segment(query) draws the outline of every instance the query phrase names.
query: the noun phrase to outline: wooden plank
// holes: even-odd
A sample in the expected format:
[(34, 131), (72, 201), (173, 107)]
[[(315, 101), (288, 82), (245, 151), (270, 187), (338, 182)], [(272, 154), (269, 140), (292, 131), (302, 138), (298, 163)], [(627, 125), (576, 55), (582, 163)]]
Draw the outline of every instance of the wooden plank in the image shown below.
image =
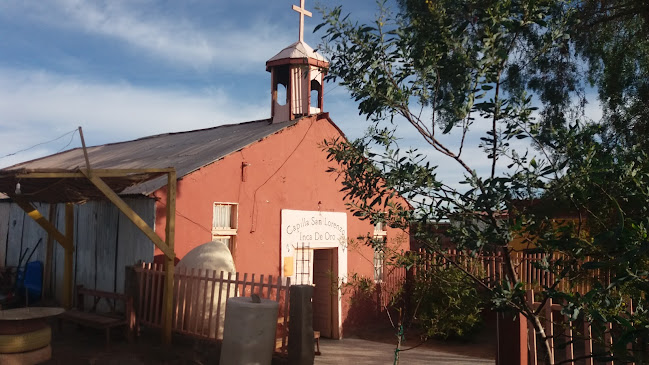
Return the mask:
[(151, 322), (150, 311), (150, 306), (152, 289), (151, 280), (151, 272), (152, 264), (148, 262), (144, 267), (143, 275), (144, 281), (144, 299), (143, 303), (142, 317), (145, 322)]
[(60, 244), (64, 245), (67, 241), (64, 235), (55, 228), (53, 224), (48, 221), (35, 206), (30, 203), (20, 200), (15, 200), (16, 205), (17, 205), (32, 219), (39, 225), (49, 233), (51, 233), (54, 237)]
[[(530, 356), (529, 357), (530, 365), (537, 365), (538, 363), (537, 345), (536, 332), (532, 325), (528, 325), (528, 336)], [(534, 299), (534, 294), (533, 290), (528, 290), (526, 293), (526, 298), (528, 303), (533, 307)]]
[(154, 318), (157, 325), (162, 325), (161, 309), (163, 303), (163, 299), (164, 281), (165, 277), (162, 264), (158, 264), (157, 267), (154, 271), (155, 281), (155, 307), (154, 305), (155, 310), (155, 314)]
[[(96, 212), (98, 208), (99, 202), (92, 201), (79, 206), (76, 225), (76, 232), (75, 239), (76, 253), (75, 257), (76, 261), (75, 270), (75, 287), (80, 284), (86, 288), (96, 289), (96, 268), (97, 264), (96, 249), (96, 230), (98, 225)], [(92, 298), (85, 297), (84, 300), (88, 303)]]
[[(42, 298), (51, 298), (51, 282), (53, 262), (54, 246), (54, 237), (48, 233), (46, 243), (46, 251), (43, 274), (43, 283)], [(49, 207), (48, 217), (48, 221), (52, 223), (58, 231), (57, 222), (57, 218), (56, 216), (57, 208), (56, 204), (50, 204)]]
[(77, 172), (28, 172), (24, 173), (15, 174), (16, 178), (22, 179), (39, 178), (85, 178), (84, 174)]
[(200, 306), (201, 296), (201, 285), (202, 279), (201, 277), (202, 273), (202, 269), (198, 268), (195, 273), (193, 290), (192, 295), (192, 316), (190, 324), (188, 328), (192, 333), (196, 333), (196, 326), (198, 321), (202, 320), (200, 311), (201, 305)]
[(167, 186), (167, 190), (165, 240), (167, 251), (162, 250), (165, 254), (165, 269), (166, 273), (165, 288), (165, 295), (163, 309), (164, 316), (163, 325), (163, 343), (167, 344), (171, 344), (171, 332), (172, 328), (171, 323), (172, 318), (173, 286), (173, 282), (175, 251), (174, 252), (175, 240), (175, 227), (176, 205), (177, 178), (175, 169), (168, 172)]
[[(200, 322), (201, 326), (200, 333), (203, 334), (204, 330), (204, 326), (203, 326), (206, 315), (207, 304), (208, 286), (208, 280), (209, 270), (206, 269), (204, 275), (204, 281), (202, 293), (201, 298), (202, 302), (201, 317), (200, 315), (201, 320)], [(210, 310), (211, 312), (211, 308), (210, 306)]]
[(11, 203), (7, 201), (1, 201), (0, 204), (0, 267), (4, 267), (8, 264), (6, 262), (7, 246), (7, 241), (9, 228), (10, 216)]
[(25, 216), (25, 212), (16, 204), (12, 202), (10, 209), (7, 242), (6, 265), (9, 267), (17, 267), (19, 263), (19, 259), (23, 252), (22, 247), (22, 239)]
[(194, 287), (196, 286), (195, 273), (195, 269), (191, 267), (188, 283), (189, 288), (187, 289), (186, 298), (187, 306), (186, 317), (186, 321), (185, 325), (182, 329), (190, 330), (193, 319), (194, 314)]
[[(96, 219), (97, 225), (95, 230), (96, 236), (95, 240), (96, 270), (96, 289), (107, 292), (115, 292), (116, 286), (116, 269), (117, 241), (117, 228), (119, 212), (116, 207), (108, 202), (96, 202)], [(104, 311), (108, 309), (102, 301), (102, 305), (97, 309)], [(125, 303), (121, 302), (118, 309), (122, 310), (124, 309), (119, 307)], [(120, 270), (125, 272), (125, 267)]]
[[(564, 332), (565, 340), (567, 343), (565, 348), (565, 352), (566, 360), (574, 359), (574, 345), (572, 328), (573, 324), (570, 320), (568, 316), (564, 316), (564, 323), (565, 327)], [(569, 363), (574, 363), (574, 361), (570, 361)]]
[(62, 301), (64, 308), (68, 309), (72, 307), (73, 301), (72, 297), (73, 293), (74, 269), (73, 271), (74, 238), (74, 232), (75, 212), (74, 205), (70, 203), (66, 203), (65, 210), (65, 237), (67, 241), (65, 245), (63, 245), (64, 249), (64, 268), (63, 291), (63, 301)]
[[(239, 296), (246, 296), (247, 277), (248, 273), (244, 273), (242, 289), (241, 294), (240, 292)], [(228, 291), (229, 293), (229, 290)]]
[(587, 365), (594, 365), (594, 360), (592, 357), (593, 345), (591, 327), (589, 322), (584, 319), (584, 356), (586, 356), (585, 363)]
[(288, 329), (289, 307), (290, 298), (289, 294), (290, 286), (290, 276), (286, 280), (286, 285), (284, 291), (284, 322), (283, 320), (284, 335), (282, 339), (282, 347), (286, 352), (287, 345)]
[[(122, 212), (118, 210), (117, 225), (116, 269), (115, 276), (115, 292), (124, 293), (125, 275), (125, 268), (143, 262), (152, 262), (153, 260), (155, 247), (151, 240), (130, 221)], [(150, 226), (153, 227), (155, 220), (155, 200), (148, 198), (132, 198), (123, 200)]]
[(145, 263), (141, 263), (140, 268), (142, 269), (136, 271), (137, 273), (138, 279), (139, 291), (137, 307), (137, 311), (138, 327), (143, 320), (144, 312), (144, 302), (146, 294), (144, 285), (145, 279)]
[[(216, 284), (216, 277), (217, 273), (216, 270), (212, 270), (212, 274), (211, 291), (210, 297), (209, 316), (208, 321), (207, 336), (210, 337), (211, 335), (211, 330), (212, 320), (214, 309), (214, 299)], [(219, 305), (220, 307), (220, 303), (219, 301)]]
[(184, 282), (184, 278), (182, 278), (182, 274), (184, 273), (184, 269), (178, 269), (175, 276), (176, 280), (175, 281), (175, 306), (174, 311), (175, 319), (173, 329), (179, 329), (182, 327), (179, 325), (181, 316), (180, 311), (180, 307), (183, 299), (180, 295), (180, 288)]
[(174, 257), (173, 249), (170, 249), (167, 245), (143, 219), (135, 212), (102, 180), (97, 175), (89, 176), (87, 174), (87, 170), (83, 173), (86, 174), (89, 180), (129, 219), (158, 247), (167, 257)]
[[(173, 168), (151, 168), (147, 169), (92, 169), (92, 175), (100, 177), (127, 177), (130, 175), (154, 175), (152, 178), (156, 177), (155, 175), (159, 175), (165, 174), (176, 170)], [(85, 178), (87, 169), (80, 169), (79, 172), (48, 169), (39, 169), (26, 172), (22, 172), (15, 175), (15, 177), (20, 179), (39, 178)]]
[[(53, 246), (53, 255), (52, 292), (55, 299), (58, 303), (63, 303), (63, 293), (64, 271), (65, 249), (60, 245), (58, 244)], [(52, 222), (60, 232), (65, 232), (65, 204), (57, 204), (56, 215), (56, 222)]]
[[(219, 339), (220, 329), (220, 325), (221, 313), (225, 311), (225, 308), (222, 309), (223, 305), (221, 304), (223, 303), (222, 299), (224, 276), (224, 272), (222, 271), (221, 270), (220, 275), (218, 294), (218, 299), (217, 303), (218, 303), (216, 316), (215, 331), (215, 339)], [(229, 272), (228, 279), (232, 276)]]
[(179, 298), (182, 298), (180, 305), (179, 322), (177, 329), (181, 331), (184, 327), (186, 309), (187, 301), (187, 289), (189, 280), (187, 276), (187, 268), (182, 268), (183, 285), (180, 294)]
[[(612, 324), (611, 322), (607, 322), (605, 326), (604, 339), (604, 343), (606, 350), (609, 354), (613, 353), (611, 352), (613, 344), (612, 331)], [(612, 365), (614, 364), (612, 360), (607, 361), (603, 363), (607, 365)]]
[[(42, 264), (45, 260), (47, 236), (48, 232), (41, 227), (40, 224), (32, 219), (28, 219), (26, 218), (23, 228), (23, 241), (22, 245), (23, 251), (28, 248), (28, 253), (23, 262), (23, 266), (27, 264), (28, 257), (30, 262), (40, 261)], [(39, 213), (43, 212), (47, 213), (49, 210), (49, 204), (41, 203), (34, 203), (33, 207), (37, 209)], [(53, 230), (56, 228), (43, 216), (44, 221), (47, 221)]]

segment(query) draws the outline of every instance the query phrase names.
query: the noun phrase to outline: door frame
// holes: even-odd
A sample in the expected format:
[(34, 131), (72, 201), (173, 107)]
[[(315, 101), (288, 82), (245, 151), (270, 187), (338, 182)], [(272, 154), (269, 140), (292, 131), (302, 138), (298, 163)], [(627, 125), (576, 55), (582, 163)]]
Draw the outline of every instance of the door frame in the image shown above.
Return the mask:
[(331, 256), (331, 267), (327, 268), (337, 277), (332, 277), (331, 285), (334, 284), (333, 280), (335, 280), (336, 290), (336, 295), (332, 291), (330, 296), (331, 313), (330, 320), (331, 330), (333, 339), (339, 339), (342, 337), (340, 332), (341, 324), (341, 296), (340, 279), (338, 276), (338, 250), (335, 248), (315, 248), (313, 251), (313, 262), (312, 272), (315, 277), (315, 250), (326, 250), (330, 252)]

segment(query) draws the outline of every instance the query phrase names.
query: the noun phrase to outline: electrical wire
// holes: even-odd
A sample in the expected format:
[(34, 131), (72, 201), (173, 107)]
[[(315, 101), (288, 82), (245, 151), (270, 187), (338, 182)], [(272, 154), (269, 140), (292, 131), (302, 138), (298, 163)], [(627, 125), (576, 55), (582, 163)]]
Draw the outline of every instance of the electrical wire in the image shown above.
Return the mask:
[[(58, 140), (70, 134), (72, 134), (79, 130), (76, 127), (75, 129), (64, 134), (54, 139), (48, 141), (42, 142), (27, 148), (2, 156), (0, 156), (0, 159), (16, 155), (16, 154), (24, 152), (30, 150), (39, 146), (47, 144)], [(71, 142), (71, 140), (69, 144), (68, 142), (68, 146)]]
[(78, 132), (78, 129), (75, 129), (72, 134), (68, 143), (63, 147), (59, 150), (56, 152), (59, 153), (66, 149), (72, 142), (74, 138), (76, 132)]
[(315, 123), (314, 119), (308, 127), (301, 139), (290, 154), (288, 155), (282, 163), (266, 180), (266, 181), (256, 188), (253, 195), (253, 205), (251, 215), (251, 228), (250, 233), (255, 232), (256, 228), (257, 199), (256, 199), (258, 191), (268, 183), (285, 165), (295, 153), (302, 144), (306, 138), (311, 128)]

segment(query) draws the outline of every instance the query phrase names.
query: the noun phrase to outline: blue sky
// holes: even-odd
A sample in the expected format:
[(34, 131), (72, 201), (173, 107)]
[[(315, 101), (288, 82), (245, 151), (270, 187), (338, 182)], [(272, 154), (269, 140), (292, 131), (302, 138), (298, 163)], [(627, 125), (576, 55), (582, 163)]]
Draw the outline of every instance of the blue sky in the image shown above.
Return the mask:
[[(290, 8), (300, 0), (241, 0), (235, 1), (211, 0), (54, 0), (40, 1), (2, 0), (0, 4), (0, 127), (2, 139), (0, 146), (0, 168), (81, 145), (78, 135), (64, 135), (82, 125), (87, 145), (94, 145), (127, 140), (154, 134), (203, 128), (270, 117), (270, 74), (265, 71), (265, 61), (298, 39), (298, 14)], [(349, 138), (360, 137), (368, 126), (345, 89), (329, 83), (325, 85), (325, 109)], [(419, 147), (439, 169), (441, 177), (451, 184), (461, 179), (462, 170), (451, 161), (440, 159), (430, 148), (418, 142), (413, 127), (400, 128), (402, 147)], [(362, 22), (372, 22), (377, 11), (375, 0), (322, 0), (329, 8), (342, 3), (343, 10)], [(478, 170), (489, 170), (489, 161), (478, 151), (477, 142), (486, 129), (478, 127), (475, 135), (469, 139), (476, 144), (465, 148), (464, 156)], [(320, 42), (320, 35), (311, 32), (322, 20), (313, 0), (306, 0), (306, 7), (315, 16), (305, 21), (305, 41), (315, 49)], [(63, 135), (61, 139), (9, 156), (5, 156)], [(446, 139), (452, 146), (455, 136)]]
[[(265, 61), (298, 39), (298, 14), (290, 8), (300, 0), (259, 1), (255, 0), (221, 1), (195, 0), (171, 1), (139, 0), (81, 1), (73, 0), (22, 1), (7, 0), (0, 2), (0, 125), (3, 141), (0, 145), (0, 156), (4, 156), (62, 135), (82, 125), (87, 144), (92, 145), (131, 139), (153, 134), (193, 129), (266, 118), (270, 117), (270, 75), (265, 69)], [(326, 85), (326, 108), (347, 134), (353, 137), (360, 135), (364, 128), (353, 103), (342, 88)], [(67, 145), (71, 136), (8, 157), (0, 158), (0, 167), (56, 152)], [(321, 20), (313, 1), (306, 1), (306, 7), (315, 15), (305, 21), (305, 41), (316, 49), (320, 38), (311, 31)], [(373, 0), (350, 1), (344, 6), (357, 16), (373, 18), (375, 4)], [(79, 136), (74, 136), (69, 147), (80, 146)], [(336, 5), (342, 1), (330, 1), (327, 5)]]

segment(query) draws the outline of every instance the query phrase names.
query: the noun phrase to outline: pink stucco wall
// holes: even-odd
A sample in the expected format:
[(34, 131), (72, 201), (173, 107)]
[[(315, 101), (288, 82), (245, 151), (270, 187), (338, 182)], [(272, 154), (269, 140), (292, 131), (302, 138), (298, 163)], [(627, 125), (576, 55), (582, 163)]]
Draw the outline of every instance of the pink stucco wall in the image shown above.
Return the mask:
[[(211, 240), (212, 206), (214, 202), (239, 203), (237, 242), (234, 254), (237, 271), (277, 276), (280, 272), (280, 218), (282, 209), (347, 212), (348, 238), (352, 240), (374, 230), (369, 222), (356, 219), (346, 209), (340, 182), (336, 180), (336, 174), (325, 172), (331, 165), (322, 149), (323, 141), (343, 135), (329, 119), (326, 113), (319, 116), (305, 117), (295, 125), (266, 138), (186, 176), (178, 182), (175, 248), (177, 257), (181, 258), (194, 247)], [(351, 245), (348, 254), (348, 276), (355, 274), (373, 278), (373, 248), (362, 245)], [(165, 216), (165, 188), (154, 193), (161, 200), (157, 205), (156, 232), (164, 238)], [(350, 304), (348, 300), (343, 299), (342, 321), (345, 323)], [(403, 234), (401, 231), (388, 229), (389, 240)], [(401, 240), (400, 246), (406, 251), (409, 247), (408, 238)], [(242, 163), (247, 163), (244, 182), (242, 176)], [(156, 255), (162, 254), (156, 249)]]

